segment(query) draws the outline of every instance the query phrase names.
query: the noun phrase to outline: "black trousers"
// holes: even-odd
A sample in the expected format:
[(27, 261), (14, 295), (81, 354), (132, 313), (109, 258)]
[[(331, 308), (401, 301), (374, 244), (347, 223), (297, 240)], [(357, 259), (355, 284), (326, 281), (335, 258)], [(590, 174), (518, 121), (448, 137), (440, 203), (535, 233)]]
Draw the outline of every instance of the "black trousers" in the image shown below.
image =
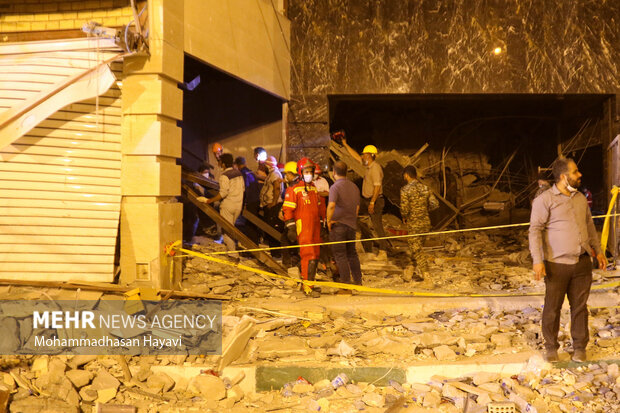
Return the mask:
[[(385, 237), (385, 231), (383, 225), (382, 214), (385, 204), (384, 196), (379, 196), (376, 201), (374, 207), (374, 213), (370, 214), (368, 210), (370, 202), (370, 198), (361, 198), (359, 214), (362, 215), (369, 215), (374, 229), (378, 237)], [(360, 227), (362, 238), (373, 238), (374, 236), (372, 232), (364, 223), (358, 221)], [(379, 247), (380, 250), (387, 251), (388, 247), (388, 241), (383, 239), (378, 241)], [(367, 241), (362, 243), (363, 247), (366, 252), (372, 252), (372, 241)]]
[(574, 350), (585, 350), (589, 338), (587, 302), (592, 281), (592, 262), (589, 255), (585, 254), (579, 258), (578, 264), (562, 264), (545, 261), (546, 276), (545, 281), (546, 288), (544, 304), (542, 315), (542, 331), (546, 350), (557, 350), (559, 346), (557, 338), (559, 330), (561, 309), (566, 295), (570, 304), (571, 324), (571, 335)]
[[(332, 244), (331, 247), (340, 276), (340, 283), (351, 283), (351, 276), (353, 279), (353, 284), (362, 285), (362, 277), (360, 263), (354, 242), (340, 244)], [(335, 223), (332, 226), (329, 238), (330, 242), (335, 242), (352, 240), (356, 240), (356, 230), (344, 224)]]
[[(236, 227), (240, 230), (254, 243), (258, 246), (260, 239), (260, 232), (258, 228), (248, 220), (241, 215), (240, 215), (236, 222)], [(246, 203), (244, 207), (245, 209), (260, 218), (259, 213), (259, 202), (253, 202), (251, 203)]]
[[(283, 223), (278, 217), (282, 204), (280, 203), (272, 207), (265, 206), (263, 209), (265, 218), (265, 221), (279, 232), (283, 231)], [(269, 247), (280, 247), (280, 240), (275, 240), (270, 236), (265, 233)], [(277, 258), (281, 257), (282, 253), (281, 250), (272, 250), (271, 253), (272, 257)]]

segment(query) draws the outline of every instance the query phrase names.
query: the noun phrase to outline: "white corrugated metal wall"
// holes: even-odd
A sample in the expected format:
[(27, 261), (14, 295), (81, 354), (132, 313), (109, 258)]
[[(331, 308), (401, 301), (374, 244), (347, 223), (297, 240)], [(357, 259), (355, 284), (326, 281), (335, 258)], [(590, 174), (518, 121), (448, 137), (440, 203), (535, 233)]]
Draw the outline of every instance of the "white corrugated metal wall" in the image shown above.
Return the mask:
[[(120, 179), (121, 159), (121, 90), (115, 83), (103, 96), (66, 105), (8, 146), (0, 148), (0, 278), (9, 279), (50, 280), (112, 281), (121, 201)], [(51, 42), (48, 50), (23, 59), (0, 57), (0, 111), (14, 106), (19, 99), (26, 99), (57, 83), (59, 76), (73, 75), (104, 59), (98, 50), (55, 51)], [(122, 62), (111, 63), (112, 70), (120, 78), (122, 71)]]

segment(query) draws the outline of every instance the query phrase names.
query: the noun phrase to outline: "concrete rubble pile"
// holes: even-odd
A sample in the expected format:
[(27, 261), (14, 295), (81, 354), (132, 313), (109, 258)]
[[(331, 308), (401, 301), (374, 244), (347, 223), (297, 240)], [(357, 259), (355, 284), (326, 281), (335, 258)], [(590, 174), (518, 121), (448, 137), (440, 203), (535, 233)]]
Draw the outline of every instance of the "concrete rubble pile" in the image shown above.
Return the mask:
[[(540, 330), (541, 309), (528, 307), (512, 311), (492, 311), (488, 309), (436, 311), (426, 317), (392, 316), (375, 312), (343, 311), (331, 311), (327, 313), (306, 313), (302, 319), (297, 319), (293, 311), (289, 317), (269, 317), (256, 311), (255, 320), (258, 333), (251, 339), (234, 364), (245, 365), (260, 363), (289, 363), (299, 365), (312, 365), (321, 362), (357, 367), (397, 363), (401, 364), (428, 361), (442, 361), (485, 360), (492, 356), (533, 352), (542, 350), (542, 340)], [(620, 352), (620, 308), (594, 310), (591, 325), (591, 355), (603, 359), (615, 358)], [(570, 350), (569, 315), (566, 309), (562, 314), (559, 340), (565, 350)], [(224, 336), (228, 333), (226, 326), (238, 325), (244, 317), (229, 315), (224, 317)], [(252, 313), (253, 309), (239, 305), (237, 310), (229, 309), (228, 314)]]
[[(430, 276), (425, 283), (413, 283), (403, 278), (403, 268), (410, 264), (409, 252), (406, 239), (392, 239), (393, 251), (387, 261), (377, 262), (374, 255), (364, 253), (360, 244), (357, 244), (365, 286), (398, 290), (431, 290), (438, 293), (518, 293), (544, 292), (544, 282), (534, 280), (528, 245), (526, 229), (512, 229), (507, 231), (477, 232), (427, 237), (426, 242), (426, 252), (430, 259)], [(235, 277), (230, 277), (231, 266), (195, 257), (188, 257), (185, 262), (183, 287), (200, 293), (227, 294), (233, 298), (250, 297), (304, 297), (294, 287), (294, 283), (282, 281), (268, 282), (265, 277), (245, 270), (235, 270)], [(195, 244), (194, 249), (200, 252), (208, 253), (224, 251), (222, 246), (203, 237), (200, 244)], [(385, 214), (384, 221), (388, 234), (400, 234), (405, 229), (396, 217)], [(594, 285), (607, 282), (609, 273), (593, 271)], [(240, 263), (253, 268), (258, 268), (256, 261), (250, 258), (241, 258)], [(325, 271), (319, 270), (317, 281), (334, 281)], [(298, 272), (294, 266), (288, 273), (298, 278)], [(336, 289), (324, 288), (323, 293), (336, 293)], [(229, 260), (226, 255), (215, 255), (214, 257)]]
[(295, 409), (305, 409), (309, 411), (347, 411), (384, 412), (392, 405), (395, 412), (463, 412), (478, 413), (487, 412), (489, 405), (515, 406), (520, 412), (616, 412), (620, 405), (620, 380), (618, 364), (608, 364), (604, 362), (576, 368), (554, 368), (533, 356), (521, 374), (508, 377), (496, 373), (480, 372), (462, 377), (452, 378), (433, 376), (427, 383), (400, 383), (390, 380), (388, 387), (378, 387), (371, 383), (361, 382), (337, 386), (328, 379), (311, 384), (302, 379), (285, 385), (279, 393), (272, 392), (265, 396), (268, 402), (265, 406), (274, 404)]
[[(311, 383), (302, 378), (284, 385), (281, 389), (262, 393), (247, 392), (242, 389), (243, 374), (232, 377), (219, 377), (206, 368), (200, 374), (189, 378), (174, 378), (162, 371), (152, 371), (153, 357), (130, 358), (129, 363), (133, 376), (127, 381), (117, 360), (109, 356), (84, 356), (62, 357), (35, 356), (21, 358), (19, 365), (3, 358), (0, 376), (0, 394), (13, 393), (9, 411), (13, 413), (38, 411), (43, 412), (165, 412), (169, 411), (258, 412), (274, 409), (280, 411), (315, 411), (334, 412), (351, 411), (384, 412), (389, 406), (400, 406), (397, 412), (421, 412), (425, 411), (462, 412), (467, 405), (467, 412), (486, 412), (488, 404), (513, 402), (521, 412), (616, 412), (620, 405), (620, 381), (619, 364), (601, 361), (577, 367), (557, 368), (543, 362), (540, 356), (533, 356), (520, 374), (507, 377), (496, 373), (480, 372), (454, 378), (435, 376), (425, 383), (397, 382), (393, 380), (383, 387), (367, 382), (350, 382), (345, 374)], [(185, 356), (166, 357), (171, 365), (196, 365)], [(105, 405), (109, 410), (95, 410)]]

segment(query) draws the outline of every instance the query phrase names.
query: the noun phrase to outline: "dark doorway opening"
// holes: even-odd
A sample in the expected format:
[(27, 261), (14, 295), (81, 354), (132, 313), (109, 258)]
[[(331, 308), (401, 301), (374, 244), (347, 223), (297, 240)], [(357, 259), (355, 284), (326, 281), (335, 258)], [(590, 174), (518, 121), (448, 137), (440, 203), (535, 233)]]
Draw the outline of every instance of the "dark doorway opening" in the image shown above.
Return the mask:
[[(246, 142), (247, 146), (225, 144), (228, 138), (241, 135), (245, 132), (282, 120), (282, 100), (266, 92), (191, 57), (186, 55), (184, 63), (184, 79), (187, 84), (200, 76), (199, 84), (192, 90), (185, 90), (183, 102), (182, 141), (183, 152), (181, 161), (184, 166), (194, 170), (205, 160), (212, 162), (210, 148), (214, 142), (222, 142), (225, 151), (230, 152), (235, 156), (247, 156), (251, 151), (252, 142)], [(276, 135), (275, 140), (281, 141)]]
[[(565, 155), (574, 157), (584, 175), (583, 182), (594, 195), (595, 208), (604, 208), (606, 203), (601, 124), (604, 114), (604, 103), (614, 95), (600, 94), (456, 94), (442, 95), (427, 94), (421, 95), (329, 95), (330, 131), (345, 130), (349, 144), (360, 152), (365, 145), (373, 144), (381, 151), (397, 150), (402, 153), (413, 154), (426, 143), (430, 144), (427, 151), (457, 153), (482, 154), (496, 173), (490, 175), (488, 184), (492, 183), (511, 154), (516, 152), (508, 171), (498, 183), (498, 189), (515, 193), (531, 186), (536, 179), (538, 167), (548, 167), (556, 157), (560, 143)], [(518, 206), (527, 207), (529, 203), (527, 195), (517, 198)], [(426, 171), (430, 174), (437, 173), (436, 169)]]

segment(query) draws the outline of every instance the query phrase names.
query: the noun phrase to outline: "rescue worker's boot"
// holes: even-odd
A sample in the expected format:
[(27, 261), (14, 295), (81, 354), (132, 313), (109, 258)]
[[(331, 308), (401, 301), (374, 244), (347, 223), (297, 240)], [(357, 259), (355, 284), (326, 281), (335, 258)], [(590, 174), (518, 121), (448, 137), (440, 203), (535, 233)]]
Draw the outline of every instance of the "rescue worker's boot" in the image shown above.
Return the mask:
[[(316, 275), (317, 270), (319, 261), (315, 259), (316, 260), (310, 260), (308, 263), (308, 280), (311, 281), (315, 281)], [(319, 287), (311, 287), (311, 291), (313, 296), (319, 296), (321, 291)]]

